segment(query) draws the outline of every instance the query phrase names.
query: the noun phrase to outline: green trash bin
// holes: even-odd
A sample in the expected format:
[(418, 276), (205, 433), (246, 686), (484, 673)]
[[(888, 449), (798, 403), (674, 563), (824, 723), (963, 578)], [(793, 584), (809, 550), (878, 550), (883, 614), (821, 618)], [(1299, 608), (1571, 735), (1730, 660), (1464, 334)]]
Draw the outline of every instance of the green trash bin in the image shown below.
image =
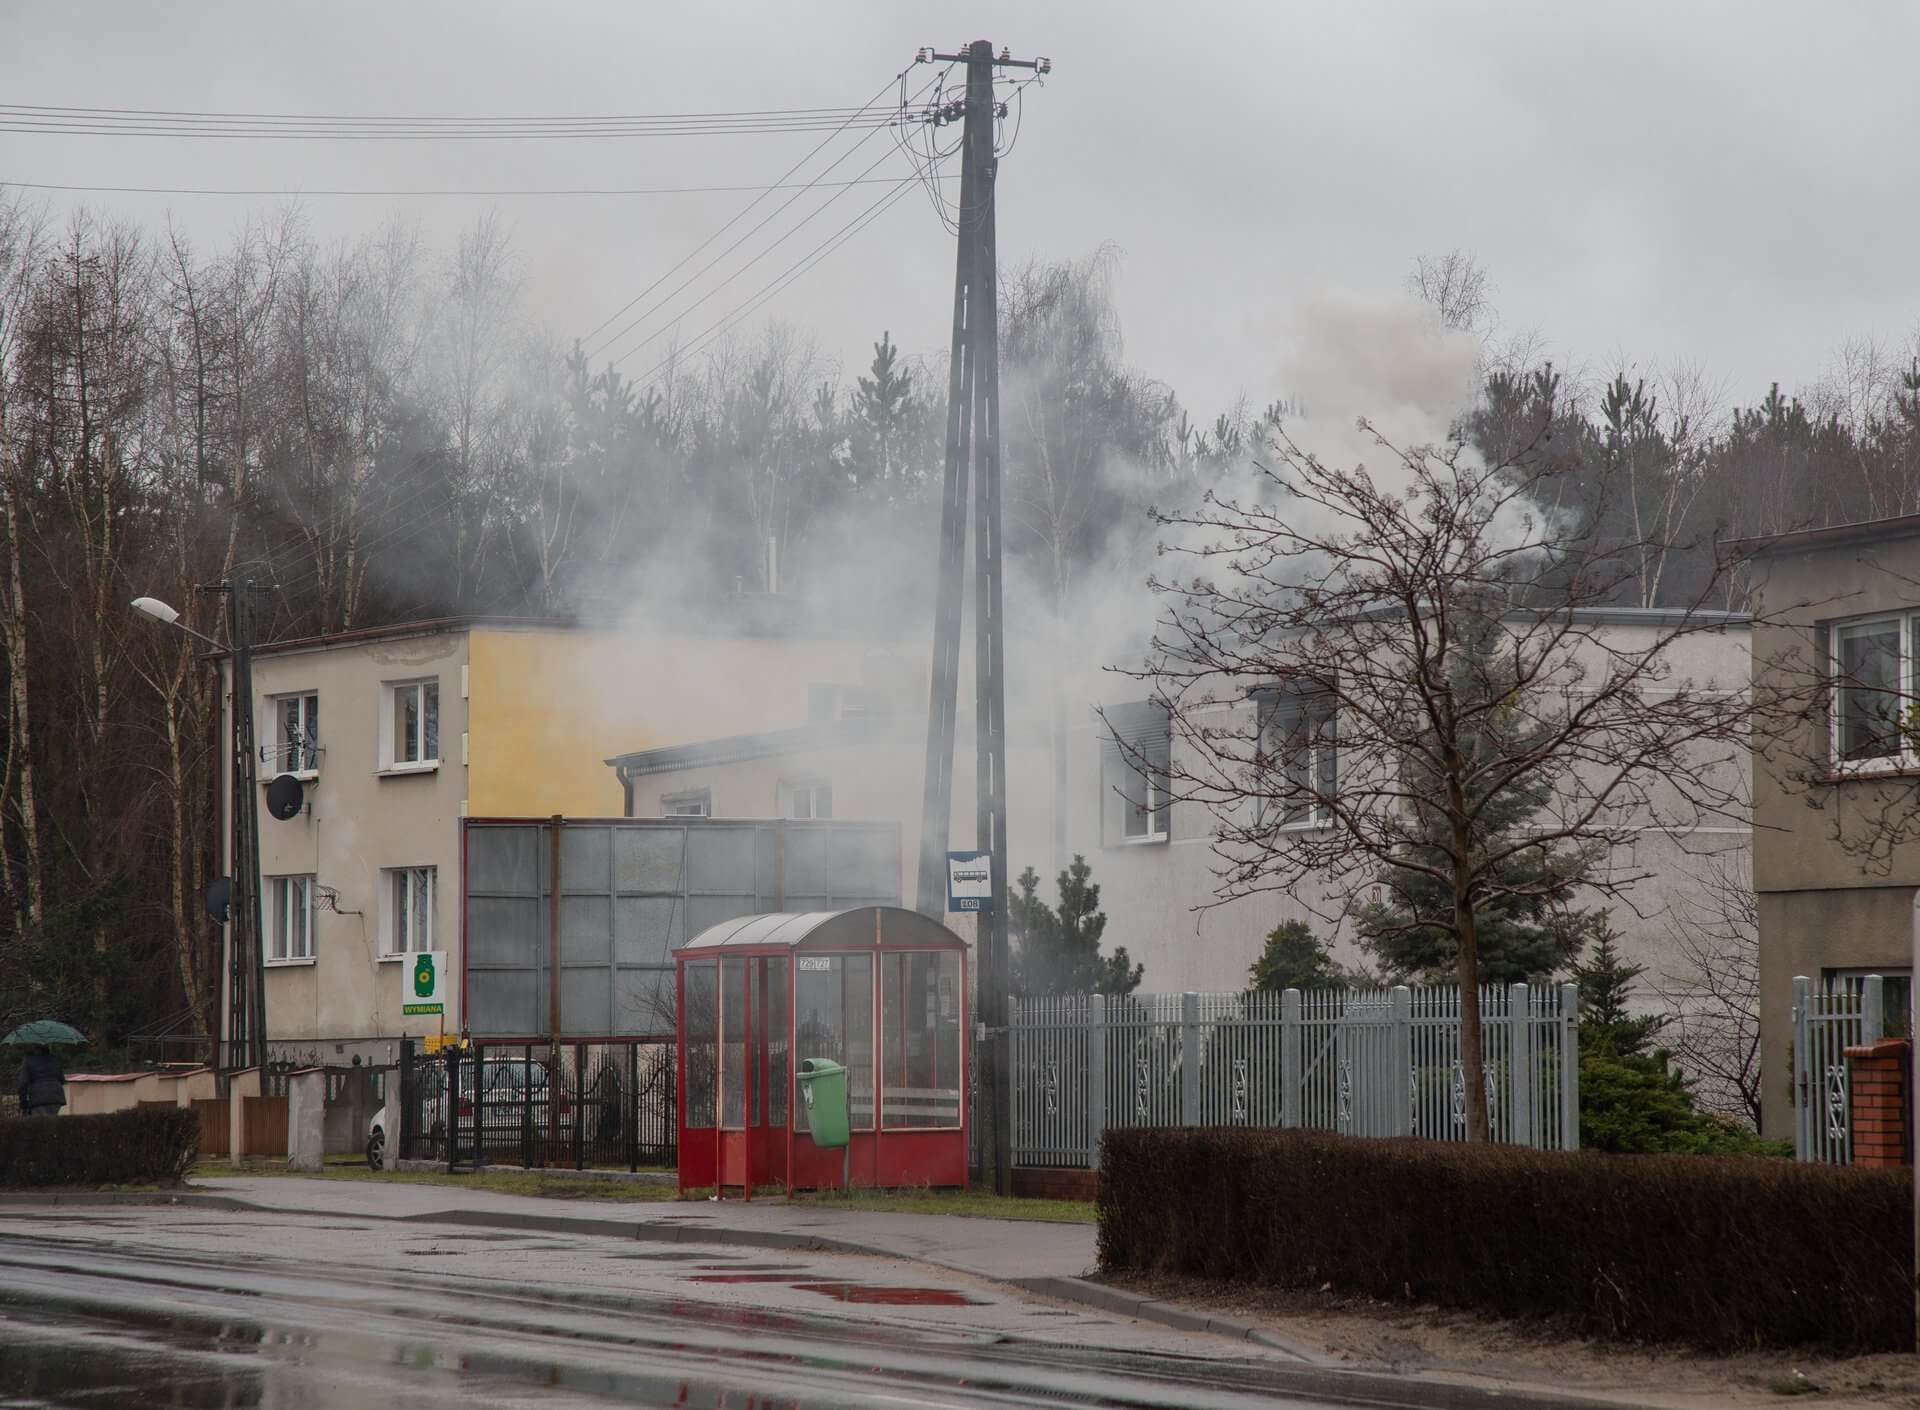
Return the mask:
[(802, 1106), (807, 1115), (807, 1130), (815, 1145), (830, 1148), (844, 1148), (850, 1146), (850, 1122), (847, 1087), (847, 1068), (831, 1060), (814, 1058), (803, 1061), (797, 1075)]

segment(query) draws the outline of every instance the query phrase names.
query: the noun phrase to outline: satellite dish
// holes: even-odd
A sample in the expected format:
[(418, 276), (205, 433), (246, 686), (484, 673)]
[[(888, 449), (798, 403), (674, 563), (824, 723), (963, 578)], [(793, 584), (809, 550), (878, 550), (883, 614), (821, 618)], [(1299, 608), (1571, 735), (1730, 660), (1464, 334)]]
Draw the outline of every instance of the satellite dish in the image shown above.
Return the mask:
[(207, 913), (216, 923), (224, 925), (230, 921), (232, 897), (232, 883), (228, 877), (217, 877), (209, 885), (205, 894), (205, 905)]
[(291, 773), (283, 773), (273, 779), (266, 789), (266, 803), (269, 814), (277, 820), (290, 820), (299, 814), (304, 804), (304, 788), (300, 779)]

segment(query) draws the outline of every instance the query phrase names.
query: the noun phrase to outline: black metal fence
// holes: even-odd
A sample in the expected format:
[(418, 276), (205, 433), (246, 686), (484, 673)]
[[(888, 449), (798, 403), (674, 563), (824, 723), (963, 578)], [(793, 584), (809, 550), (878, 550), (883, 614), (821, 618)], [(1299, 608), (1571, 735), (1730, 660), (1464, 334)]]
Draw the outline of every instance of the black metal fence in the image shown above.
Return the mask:
[(451, 1169), (510, 1164), (527, 1168), (636, 1169), (643, 1165), (673, 1165), (677, 1158), (674, 1049), (670, 1042), (532, 1044), (477, 1041), (430, 1055), (414, 1040), (402, 1048), (399, 1088), (401, 1111), (399, 1154), (404, 1159), (444, 1160)]

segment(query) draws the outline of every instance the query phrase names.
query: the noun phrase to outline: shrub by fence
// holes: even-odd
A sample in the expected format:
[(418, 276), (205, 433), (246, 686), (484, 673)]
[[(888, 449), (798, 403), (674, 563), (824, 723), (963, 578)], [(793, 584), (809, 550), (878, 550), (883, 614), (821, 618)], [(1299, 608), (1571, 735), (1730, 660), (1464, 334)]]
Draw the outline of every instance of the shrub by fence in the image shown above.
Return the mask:
[(8, 1118), (0, 1121), (0, 1187), (24, 1187), (177, 1182), (198, 1153), (199, 1117), (191, 1108), (147, 1108), (106, 1115)]
[(1589, 1333), (1636, 1340), (1682, 1341), (1709, 1349), (1809, 1345), (1847, 1352), (1913, 1350), (1913, 1170), (1850, 1169), (1753, 1158), (1556, 1152), (1399, 1139), (1361, 1140), (1321, 1132), (1202, 1128), (1109, 1131), (1104, 1137), (1098, 1245), (1103, 1270), (1188, 1274), (1276, 1286), (1333, 1288), (1386, 1299), (1422, 1301), (1515, 1317), (1556, 1316)]

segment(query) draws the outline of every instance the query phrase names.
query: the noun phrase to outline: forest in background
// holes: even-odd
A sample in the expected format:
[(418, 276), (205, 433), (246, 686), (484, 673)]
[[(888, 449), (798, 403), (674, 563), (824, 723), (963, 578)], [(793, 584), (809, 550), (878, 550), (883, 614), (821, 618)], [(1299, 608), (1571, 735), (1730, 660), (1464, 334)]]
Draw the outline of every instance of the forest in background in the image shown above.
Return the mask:
[[(178, 1011), (212, 1005), (217, 937), (200, 897), (217, 864), (217, 680), (194, 641), (129, 613), (134, 595), (168, 600), (196, 630), (224, 637), (223, 600), (201, 587), (242, 578), (259, 584), (266, 639), (464, 613), (596, 616), (640, 599), (699, 604), (768, 585), (827, 607), (845, 606), (836, 565), (879, 552), (879, 574), (907, 574), (936, 537), (946, 388), (945, 351), (902, 352), (903, 329), (880, 331), (869, 366), (842, 370), (800, 329), (774, 324), (634, 382), (557, 341), (522, 296), (516, 257), (500, 224), (482, 219), (446, 250), (397, 225), (345, 246), (316, 243), (296, 212), (247, 226), (213, 249), (86, 211), (57, 219), (21, 200), (0, 201), (0, 674), (6, 694), (0, 837), (0, 1021), (52, 1012), (115, 1045)], [(1623, 599), (1641, 607), (1698, 600), (1717, 540), (1920, 511), (1920, 370), (1915, 348), (1841, 341), (1816, 385), (1738, 399), (1698, 366), (1584, 368), (1548, 359), (1545, 341), (1498, 327), (1484, 271), (1461, 254), (1419, 260), (1407, 283), (1445, 326), (1481, 340), (1480, 391), (1455, 431), (1486, 458), (1556, 457), (1573, 515), (1622, 542), (1668, 545), (1643, 557)], [(1008, 553), (1061, 620), (1115, 559), (1152, 568), (1147, 505), (1192, 493), (1260, 449), (1278, 420), (1310, 445), (1314, 409), (1278, 386), (1198, 417), (1123, 339), (1114, 297), (1120, 257), (1106, 250), (1005, 269), (1000, 296)], [(1737, 579), (1713, 605), (1739, 608)]]

